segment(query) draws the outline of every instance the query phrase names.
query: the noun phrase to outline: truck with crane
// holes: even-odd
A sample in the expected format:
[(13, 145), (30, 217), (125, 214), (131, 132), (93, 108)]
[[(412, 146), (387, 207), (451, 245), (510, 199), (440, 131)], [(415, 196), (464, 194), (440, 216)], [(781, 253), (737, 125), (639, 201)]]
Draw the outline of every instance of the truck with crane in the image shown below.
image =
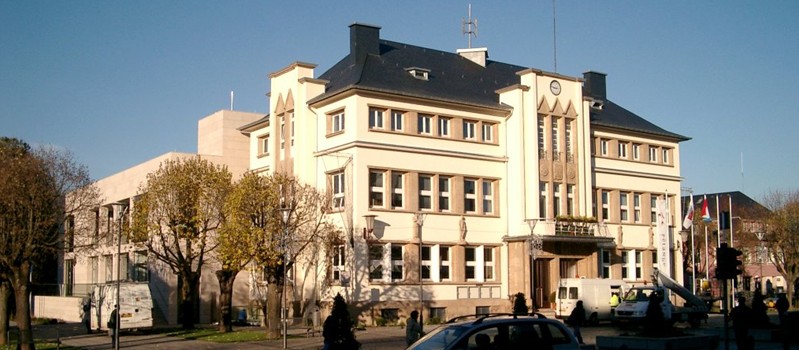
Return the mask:
[[(692, 327), (697, 328), (702, 321), (707, 319), (708, 315), (707, 304), (693, 293), (666, 275), (660, 273), (656, 268), (652, 275), (652, 285), (635, 286), (629, 289), (615, 311), (615, 320), (621, 324), (636, 324), (645, 318), (651, 295), (657, 292), (662, 298), (661, 308), (665, 319), (672, 323), (679, 322), (686, 322)], [(671, 303), (669, 291), (674, 293), (685, 300), (685, 305), (678, 307)]]

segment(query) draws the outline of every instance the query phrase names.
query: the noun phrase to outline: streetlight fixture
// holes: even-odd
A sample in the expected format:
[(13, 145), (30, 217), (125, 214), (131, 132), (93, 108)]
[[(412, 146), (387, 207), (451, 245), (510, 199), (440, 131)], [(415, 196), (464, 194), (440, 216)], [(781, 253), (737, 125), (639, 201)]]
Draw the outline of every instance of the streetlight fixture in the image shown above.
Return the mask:
[(126, 214), (129, 207), (125, 203), (119, 202), (111, 205), (118, 216), (117, 220), (118, 224), (117, 250), (116, 287), (115, 318), (114, 349), (119, 350), (120, 343), (119, 340), (121, 324), (120, 323), (121, 319), (120, 315), (121, 309), (120, 291), (121, 287), (120, 283), (121, 279), (121, 239), (123, 227), (123, 216)]
[(371, 237), (372, 232), (373, 234), (374, 228), (375, 218), (378, 216), (373, 214), (369, 214), (367, 215), (363, 215), (364, 218), (366, 222), (366, 227), (364, 227), (363, 232), (363, 236), (364, 240), (369, 240)]
[(281, 247), (283, 251), (283, 280), (281, 304), (282, 331), (283, 345), (283, 349), (287, 349), (287, 293), (286, 291), (287, 279), (288, 251), (289, 221), (290, 223), (291, 208), (282, 208), (278, 210), (281, 214), (281, 218), (284, 225), (283, 236), (281, 242)]
[(537, 298), (535, 278), (535, 262), (537, 255), (543, 250), (543, 244), (542, 237), (534, 233), (534, 229), (539, 219), (525, 219), (530, 229), (530, 237), (528, 240), (528, 252), (531, 258), (530, 273), (531, 271), (531, 296), (533, 313), (537, 310)]
[(419, 322), (420, 328), (423, 332), (424, 297), (423, 299), (423, 281), (422, 274), (423, 270), (422, 259), (422, 254), (423, 242), (422, 229), (427, 213), (418, 212), (414, 214), (413, 219), (418, 228), (418, 238), (419, 242), (418, 259), (419, 295), (420, 303), (419, 318)]

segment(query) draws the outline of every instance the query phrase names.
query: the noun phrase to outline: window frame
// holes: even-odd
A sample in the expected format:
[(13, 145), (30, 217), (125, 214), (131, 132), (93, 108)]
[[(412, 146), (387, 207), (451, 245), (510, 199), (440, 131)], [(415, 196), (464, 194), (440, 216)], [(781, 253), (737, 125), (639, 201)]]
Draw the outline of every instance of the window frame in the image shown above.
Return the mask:
[(494, 143), (494, 133), (496, 125), (495, 123), (483, 122), (481, 123), (481, 128), (482, 132), (481, 137), (481, 141), (485, 143)]
[(475, 141), (477, 140), (476, 129), (477, 131), (477, 121), (465, 119), (466, 120), (462, 120), (462, 136), (464, 140)]
[(404, 130), (404, 121), (406, 112), (403, 111), (393, 110), (391, 112), (391, 130), (396, 132), (400, 132)]
[(345, 170), (339, 170), (329, 174), (330, 184), (331, 188), (330, 189), (332, 196), (331, 201), (331, 208), (334, 210), (343, 210), (346, 205), (346, 199)]
[[(370, 208), (386, 208), (386, 197), (385, 199), (386, 191), (386, 175), (387, 171), (383, 170), (373, 169), (369, 169), (369, 177), (368, 181), (369, 191), (369, 202), (368, 204)], [(379, 204), (374, 203), (376, 198), (379, 198), (380, 202)], [(375, 180), (379, 179), (379, 186), (374, 186), (377, 185)]]
[[(417, 176), (418, 180), (418, 204), (419, 210), (424, 211), (432, 211), (434, 206), (433, 187), (436, 176), (431, 174), (421, 173)], [(427, 188), (424, 188), (423, 184), (425, 183), (424, 179), (428, 180), (427, 181)], [(425, 198), (427, 198), (427, 207), (423, 206), (423, 203), (425, 203)]]
[(346, 124), (345, 125), (346, 118), (344, 110), (339, 110), (341, 111), (334, 112), (329, 115), (330, 123), (330, 134), (335, 134), (344, 132)]
[(432, 122), (433, 116), (428, 114), (423, 114), (421, 113), (417, 115), (417, 133), (420, 135), (425, 135), (429, 136), (432, 135)]
[(452, 118), (446, 117), (438, 117), (438, 123), (437, 121), (438, 131), (437, 130), (439, 138), (440, 137), (447, 138), (451, 137), (451, 130)]
[(368, 126), (370, 130), (375, 129), (382, 130), (386, 129), (384, 127), (385, 122), (384, 119), (386, 110), (384, 109), (374, 107), (370, 107), (369, 110)]
[[(464, 195), (463, 208), (464, 213), (469, 214), (474, 214), (478, 213), (477, 201), (478, 195), (478, 185), (479, 179), (475, 178), (464, 177), (463, 182), (463, 191)], [(472, 191), (470, 192), (467, 186), (467, 182), (472, 184)], [(471, 210), (469, 210), (470, 206), (471, 203)]]
[[(439, 212), (452, 212), (451, 200), (452, 194), (452, 182), (453, 178), (450, 176), (439, 175), (438, 177), (437, 184), (438, 186), (436, 191), (438, 198), (435, 208), (436, 207)], [(444, 183), (446, 183), (446, 189), (442, 188)]]

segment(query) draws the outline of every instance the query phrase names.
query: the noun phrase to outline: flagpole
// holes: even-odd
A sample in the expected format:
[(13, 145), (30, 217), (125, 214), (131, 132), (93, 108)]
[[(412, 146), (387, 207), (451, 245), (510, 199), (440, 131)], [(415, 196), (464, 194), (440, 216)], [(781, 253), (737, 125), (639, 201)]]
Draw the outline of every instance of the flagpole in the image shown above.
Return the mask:
[[(721, 243), (722, 231), (720, 226), (721, 220), (720, 222), (720, 217), (719, 202), (718, 195), (715, 196), (715, 201), (717, 213), (717, 229), (718, 233), (717, 242), (717, 247), (721, 247)], [(726, 237), (724, 241), (726, 242)]]
[(709, 226), (705, 225), (705, 266), (706, 270), (705, 272), (706, 278), (708, 281), (710, 280), (709, 275), (709, 250), (708, 243), (709, 245), (708, 236), (708, 227)]
[(693, 292), (696, 296), (696, 267), (697, 265), (695, 261), (695, 229), (693, 221), (693, 216), (695, 211), (693, 197), (692, 192), (690, 195), (690, 210), (694, 212), (691, 213), (691, 249), (692, 279)]
[(733, 218), (732, 203), (732, 199), (731, 195), (728, 195), (729, 203), (729, 217), (730, 223), (729, 221), (730, 237), (730, 247), (734, 248), (734, 244), (733, 233), (734, 232), (733, 227)]

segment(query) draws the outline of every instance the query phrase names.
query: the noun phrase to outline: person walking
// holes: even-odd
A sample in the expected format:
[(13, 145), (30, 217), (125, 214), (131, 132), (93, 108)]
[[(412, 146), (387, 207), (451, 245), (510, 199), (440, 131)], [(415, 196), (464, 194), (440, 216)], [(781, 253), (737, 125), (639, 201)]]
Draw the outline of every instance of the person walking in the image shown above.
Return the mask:
[(417, 320), (419, 315), (417, 310), (411, 312), (410, 316), (407, 320), (406, 327), (406, 344), (409, 346), (418, 340), (422, 335), (422, 330), (421, 326)]
[(616, 307), (620, 304), (620, 299), (619, 294), (614, 292), (611, 296), (609, 303), (611, 311), (611, 316), (615, 316), (615, 311)]
[(730, 317), (732, 318), (733, 328), (737, 349), (744, 350), (754, 349), (754, 345), (753, 340), (749, 339), (748, 331), (751, 326), (753, 315), (752, 309), (746, 305), (746, 298), (742, 296), (738, 298), (738, 305), (733, 308), (730, 313)]
[(585, 311), (582, 300), (578, 300), (574, 308), (571, 313), (567, 319), (567, 324), (573, 328), (573, 332), (579, 343), (580, 344), (585, 344), (581, 335), (580, 327), (585, 321)]
[(117, 305), (115, 305), (113, 310), (110, 315), (107, 325), (111, 339), (112, 348), (116, 348), (117, 334), (117, 327), (118, 318)]
[(775, 304), (775, 307), (778, 313), (779, 319), (781, 326), (784, 322), (784, 319), (789, 308), (789, 303), (786, 297), (785, 293), (780, 293)]
[(90, 317), (91, 309), (91, 304), (90, 300), (84, 300), (82, 306), (82, 312), (81, 316), (82, 322), (86, 328), (87, 332), (87, 334), (91, 334), (92, 333), (91, 326), (91, 315)]

